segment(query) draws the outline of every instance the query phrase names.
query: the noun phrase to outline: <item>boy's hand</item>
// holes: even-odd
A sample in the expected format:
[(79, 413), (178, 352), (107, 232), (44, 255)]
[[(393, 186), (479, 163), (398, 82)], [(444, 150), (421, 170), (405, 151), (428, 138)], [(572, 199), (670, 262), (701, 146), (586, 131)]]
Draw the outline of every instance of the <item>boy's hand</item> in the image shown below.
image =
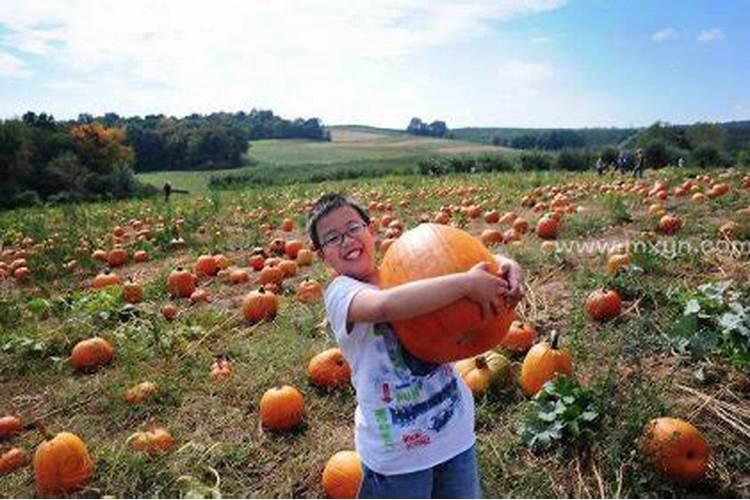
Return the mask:
[(481, 262), (466, 272), (467, 279), (466, 296), (480, 306), (482, 318), (486, 318), (488, 314), (498, 315), (498, 309), (503, 302), (503, 297), (509, 292), (508, 282), (503, 278), (489, 272), (485, 262)]
[(524, 295), (524, 276), (523, 271), (519, 264), (515, 261), (506, 257), (499, 255), (494, 255), (500, 269), (499, 275), (507, 281), (508, 285), (508, 291), (505, 296), (506, 304), (510, 307), (515, 307)]

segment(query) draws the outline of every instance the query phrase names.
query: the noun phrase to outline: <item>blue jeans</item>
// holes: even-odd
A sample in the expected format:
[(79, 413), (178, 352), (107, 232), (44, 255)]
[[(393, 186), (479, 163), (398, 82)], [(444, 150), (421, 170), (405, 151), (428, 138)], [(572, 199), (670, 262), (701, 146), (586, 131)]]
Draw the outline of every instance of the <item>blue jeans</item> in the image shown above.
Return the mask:
[(478, 469), (474, 445), (472, 447), (449, 460), (430, 468), (410, 473), (395, 475), (383, 475), (373, 471), (363, 464), (363, 478), (359, 493), (359, 498), (481, 498)]

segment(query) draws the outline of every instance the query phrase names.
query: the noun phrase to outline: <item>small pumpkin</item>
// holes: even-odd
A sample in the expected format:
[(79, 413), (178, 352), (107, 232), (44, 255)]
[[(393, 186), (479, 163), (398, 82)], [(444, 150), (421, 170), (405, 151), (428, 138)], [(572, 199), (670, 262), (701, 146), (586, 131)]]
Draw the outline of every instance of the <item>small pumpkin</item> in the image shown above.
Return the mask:
[(663, 234), (670, 235), (674, 234), (680, 229), (682, 225), (682, 221), (679, 217), (667, 214), (662, 217), (659, 222), (659, 229)]
[(216, 264), (216, 261), (212, 255), (201, 255), (197, 260), (195, 266), (196, 275), (200, 277), (201, 276), (215, 276), (218, 272), (219, 268)]
[(533, 346), (536, 336), (536, 331), (532, 325), (528, 323), (524, 323), (514, 319), (506, 335), (500, 344), (501, 347), (508, 350), (516, 352), (526, 352)]
[(166, 303), (162, 309), (162, 314), (166, 320), (171, 321), (176, 317), (178, 313), (178, 309), (175, 305), (171, 303)]
[(114, 285), (118, 285), (122, 283), (120, 276), (106, 268), (103, 272), (99, 273), (94, 279), (92, 285), (93, 289), (100, 289), (105, 287)]
[(282, 271), (284, 278), (292, 277), (296, 275), (298, 271), (298, 267), (296, 262), (293, 260), (284, 259), (278, 264), (278, 268)]
[(53, 437), (47, 433), (45, 429), (39, 426), (46, 438), (38, 447), (33, 458), (33, 464), (37, 491), (41, 497), (57, 497), (80, 490), (87, 484), (93, 471), (93, 464), (85, 443), (75, 434), (68, 432), (61, 432)]
[(300, 423), (304, 415), (304, 399), (302, 395), (296, 388), (286, 385), (272, 388), (266, 391), (262, 397), (259, 405), (261, 422), (266, 427), (272, 430), (281, 431), (286, 431), (291, 429)]
[(297, 252), (296, 260), (299, 266), (307, 266), (311, 265), (314, 259), (314, 253), (311, 249), (302, 248)]
[(198, 288), (191, 294), (189, 299), (191, 305), (207, 303), (210, 301), (210, 292), (206, 289), (202, 288)]
[(282, 222), (280, 227), (282, 231), (289, 232), (291, 232), (294, 228), (294, 222), (293, 220), (289, 218), (285, 218)]
[(529, 350), (524, 359), (521, 372), (521, 387), (526, 395), (533, 396), (542, 388), (544, 384), (558, 374), (573, 376), (573, 367), (571, 355), (566, 349), (558, 349), (559, 336), (557, 331), (552, 331), (550, 342), (542, 342), (535, 345)]
[(296, 296), (297, 300), (303, 303), (308, 304), (317, 302), (321, 300), (323, 296), (323, 290), (320, 282), (307, 278), (297, 286)]
[(297, 240), (290, 240), (285, 242), (285, 252), (286, 256), (290, 259), (296, 259), (300, 250), (302, 250), (303, 246), (301, 241)]
[(618, 293), (614, 290), (607, 290), (601, 289), (595, 291), (590, 294), (586, 301), (585, 306), (586, 311), (589, 316), (596, 321), (604, 321), (612, 319), (618, 316), (622, 311), (622, 301)]
[(138, 263), (142, 263), (148, 261), (149, 257), (148, 253), (144, 250), (139, 250), (135, 252), (133, 256), (134, 262)]
[(646, 424), (641, 444), (641, 448), (650, 459), (662, 472), (666, 476), (680, 483), (687, 484), (694, 482), (704, 476), (707, 469), (710, 453), (709, 446), (699, 431), (690, 423), (680, 419), (665, 417), (661, 417), (650, 421)]
[(213, 257), (217, 270), (222, 270), (227, 269), (231, 265), (231, 261), (226, 255), (222, 254), (217, 254), (213, 256)]
[(189, 297), (195, 291), (197, 278), (188, 270), (179, 267), (172, 271), (168, 277), (167, 286), (168, 292), (175, 297)]
[(222, 381), (231, 378), (232, 374), (232, 365), (230, 361), (226, 355), (219, 355), (216, 359), (212, 365), (210, 373), (210, 377), (214, 380), (218, 381)]
[(276, 316), (278, 308), (278, 297), (274, 294), (266, 291), (262, 286), (259, 290), (251, 292), (244, 297), (242, 304), (242, 311), (244, 319), (251, 324), (266, 320), (272, 321)]
[(100, 337), (95, 337), (78, 342), (74, 347), (71, 353), (70, 360), (74, 368), (79, 369), (83, 369), (95, 367), (109, 363), (114, 358), (114, 349), (108, 341)]
[(110, 267), (117, 267), (121, 266), (126, 263), (128, 259), (128, 255), (127, 251), (123, 248), (119, 247), (115, 247), (108, 253), (107, 258), (107, 262)]
[(608, 259), (607, 266), (608, 274), (612, 275), (612, 276), (616, 275), (619, 270), (625, 268), (630, 265), (631, 259), (629, 254), (613, 254)]
[(310, 381), (315, 385), (328, 388), (339, 387), (347, 385), (350, 381), (351, 375), (351, 370), (347, 362), (339, 348), (330, 348), (318, 354), (312, 358), (308, 365), (307, 371)]
[(481, 233), (480, 237), (480, 241), (486, 246), (492, 246), (504, 243), (503, 242), (503, 235), (499, 230), (495, 229), (486, 229)]
[(1, 455), (0, 458), (0, 476), (10, 473), (24, 466), (29, 461), (26, 453), (23, 449), (17, 448), (13, 448)]
[(123, 300), (128, 303), (135, 304), (141, 302), (143, 298), (144, 292), (143, 287), (141, 284), (134, 282), (131, 277), (123, 287)]
[(243, 269), (233, 269), (229, 274), (229, 279), (231, 283), (236, 284), (244, 283), (249, 281), (250, 276), (247, 270)]
[(477, 356), (459, 361), (455, 365), (456, 370), (469, 388), (477, 398), (489, 390), (508, 385), (511, 379), (511, 365), (509, 360), (500, 354), (493, 351), (489, 351)]
[(274, 265), (266, 265), (259, 274), (257, 281), (258, 284), (263, 285), (270, 283), (281, 283), (284, 277), (284, 273), (278, 266)]
[(559, 220), (551, 216), (546, 216), (539, 220), (536, 226), (536, 232), (539, 237), (546, 240), (551, 240), (557, 238), (559, 227)]
[(134, 449), (145, 452), (153, 456), (165, 453), (175, 446), (176, 442), (168, 430), (161, 427), (156, 427), (148, 431), (135, 433), (130, 439)]
[(137, 404), (142, 402), (157, 392), (157, 386), (152, 382), (146, 381), (129, 388), (125, 395), (125, 400), (131, 404)]
[(322, 486), (327, 496), (334, 499), (350, 499), (357, 498), (362, 480), (362, 468), (360, 458), (356, 451), (339, 451), (332, 456), (327, 462), (322, 475)]
[(0, 418), (0, 440), (8, 438), (20, 432), (23, 428), (21, 420), (17, 417), (8, 415)]

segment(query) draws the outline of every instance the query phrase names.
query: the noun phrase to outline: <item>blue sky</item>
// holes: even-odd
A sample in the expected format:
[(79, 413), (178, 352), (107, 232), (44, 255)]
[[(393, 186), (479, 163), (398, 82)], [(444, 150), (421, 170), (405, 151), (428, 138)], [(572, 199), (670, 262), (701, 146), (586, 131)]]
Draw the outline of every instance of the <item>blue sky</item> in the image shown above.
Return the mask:
[(18, 116), (27, 110), (50, 112), (60, 119), (112, 111), (125, 115), (160, 113), (176, 115), (269, 108), (285, 117), (318, 116), (327, 124), (359, 123), (403, 129), (412, 116), (445, 120), (450, 127), (473, 126), (571, 127), (594, 126), (642, 126), (659, 120), (677, 123), (750, 119), (750, 0), (535, 0), (455, 1), (433, 0), (253, 2), (218, 0), (212, 2), (139, 0), (125, 2), (0, 0), (0, 118)]

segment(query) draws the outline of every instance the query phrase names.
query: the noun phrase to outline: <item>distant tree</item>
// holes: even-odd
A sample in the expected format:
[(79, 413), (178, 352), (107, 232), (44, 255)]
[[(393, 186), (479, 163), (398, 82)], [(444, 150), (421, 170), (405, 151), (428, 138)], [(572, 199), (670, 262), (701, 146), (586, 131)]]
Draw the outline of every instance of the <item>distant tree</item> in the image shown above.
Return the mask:
[(89, 125), (74, 126), (70, 131), (78, 156), (82, 162), (96, 173), (105, 174), (111, 170), (112, 166), (123, 163), (128, 164), (132, 162), (134, 157), (132, 148), (124, 145), (125, 133), (123, 129), (117, 128), (106, 128), (97, 122)]

